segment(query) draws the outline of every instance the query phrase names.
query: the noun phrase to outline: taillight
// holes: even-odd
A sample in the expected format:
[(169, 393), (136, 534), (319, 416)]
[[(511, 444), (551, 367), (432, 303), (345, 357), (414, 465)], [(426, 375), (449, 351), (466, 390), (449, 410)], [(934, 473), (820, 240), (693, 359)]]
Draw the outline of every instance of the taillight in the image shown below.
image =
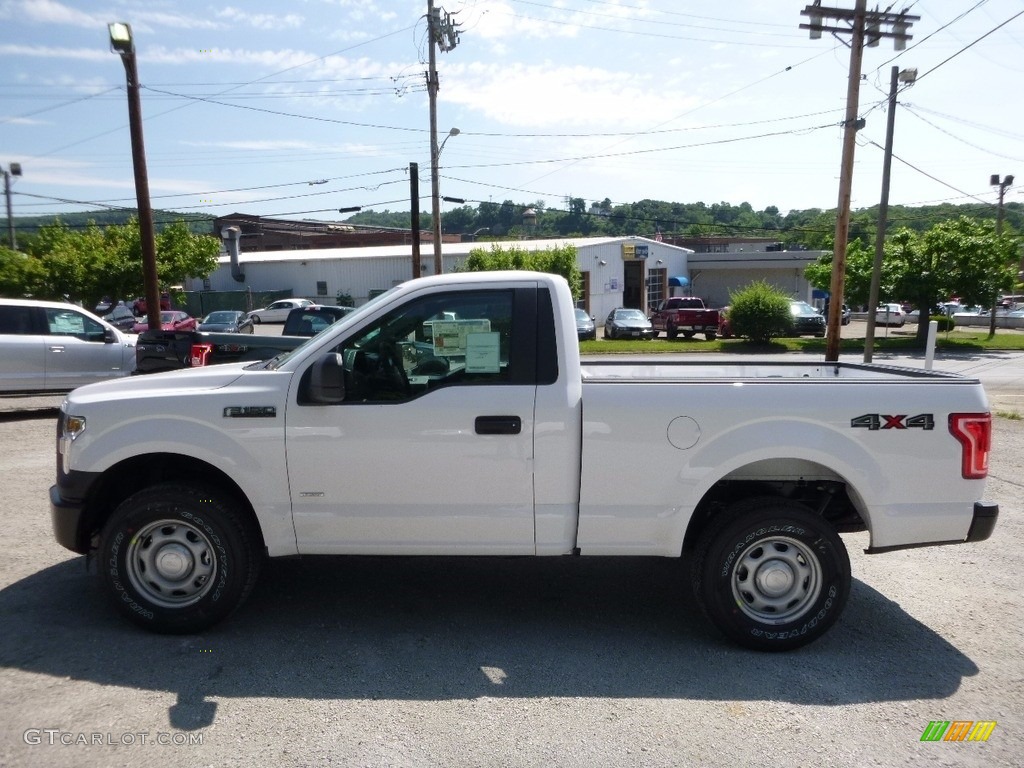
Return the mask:
[(966, 479), (979, 479), (987, 477), (991, 442), (991, 415), (987, 413), (955, 413), (949, 415), (949, 431), (962, 445), (962, 476)]
[(213, 345), (209, 343), (196, 343), (191, 346), (191, 367), (197, 367), (206, 366), (208, 358), (212, 351)]

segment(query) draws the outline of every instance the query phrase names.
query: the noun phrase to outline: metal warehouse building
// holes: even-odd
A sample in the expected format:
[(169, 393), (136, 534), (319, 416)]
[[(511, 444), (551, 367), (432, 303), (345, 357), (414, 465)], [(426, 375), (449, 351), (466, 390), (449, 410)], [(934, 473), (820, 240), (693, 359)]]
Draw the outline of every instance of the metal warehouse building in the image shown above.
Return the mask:
[[(664, 297), (692, 292), (713, 306), (727, 305), (730, 292), (757, 279), (768, 281), (796, 299), (811, 300), (811, 288), (803, 277), (803, 268), (817, 258), (820, 252), (745, 252), (696, 254), (690, 249), (642, 237), (603, 237), (513, 241), (493, 243), (443, 243), (442, 248), (443, 272), (456, 271), (475, 248), (516, 248), (530, 251), (574, 245), (584, 282), (580, 305), (601, 322), (612, 309), (625, 305), (647, 311)], [(340, 295), (350, 296), (356, 305), (412, 277), (412, 252), (410, 244), (373, 247), (243, 252), (234, 266), (226, 253), (221, 256), (219, 266), (206, 280), (189, 280), (185, 286), (188, 291), (290, 291), (292, 295), (330, 304)], [(432, 249), (421, 250), (422, 275), (433, 274)]]

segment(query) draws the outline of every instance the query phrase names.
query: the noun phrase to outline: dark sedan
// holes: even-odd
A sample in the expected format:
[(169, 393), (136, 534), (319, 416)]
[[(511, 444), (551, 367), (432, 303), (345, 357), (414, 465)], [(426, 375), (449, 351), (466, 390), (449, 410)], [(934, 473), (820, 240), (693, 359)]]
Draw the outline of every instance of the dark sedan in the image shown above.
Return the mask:
[(254, 325), (252, 320), (245, 312), (230, 310), (213, 311), (200, 320), (197, 330), (204, 332), (233, 333), (254, 333)]
[(112, 325), (121, 330), (128, 332), (132, 332), (137, 320), (131, 308), (126, 305), (122, 302), (110, 308), (109, 312), (101, 317)]
[(605, 339), (630, 338), (640, 338), (651, 339), (655, 337), (655, 332), (649, 319), (638, 309), (618, 308), (613, 310), (606, 319), (604, 335)]
[(810, 335), (821, 337), (825, 336), (826, 330), (826, 320), (814, 307), (803, 301), (790, 301), (790, 308), (792, 319), (792, 332), (795, 336)]
[(580, 341), (585, 340), (592, 340), (596, 339), (596, 326), (593, 317), (587, 314), (585, 310), (577, 308), (575, 312), (576, 325), (578, 338)]
[(354, 307), (348, 307), (325, 305), (311, 305), (291, 310), (286, 319), (282, 332), (282, 336), (300, 336), (311, 337), (319, 333), (349, 313), (353, 311)]

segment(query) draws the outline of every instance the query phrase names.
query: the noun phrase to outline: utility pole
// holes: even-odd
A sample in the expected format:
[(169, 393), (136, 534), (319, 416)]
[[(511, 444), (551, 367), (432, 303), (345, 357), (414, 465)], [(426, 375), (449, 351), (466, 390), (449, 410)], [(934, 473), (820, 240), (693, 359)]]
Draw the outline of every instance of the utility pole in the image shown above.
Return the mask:
[(443, 270), (441, 249), (440, 195), (439, 184), (439, 160), (440, 152), (437, 135), (437, 118), (436, 103), (439, 84), (436, 62), (435, 45), (445, 52), (453, 50), (459, 42), (458, 29), (447, 12), (441, 18), (441, 10), (434, 7), (434, 0), (428, 0), (427, 15), (429, 48), (427, 82), (430, 132), (432, 220), (434, 263), (434, 274), (441, 274)]
[(4, 186), (6, 201), (6, 205), (9, 245), (10, 249), (16, 251), (17, 245), (12, 211), (11, 188), (11, 176), (18, 177), (22, 175), (22, 171), (20, 163), (11, 162), (8, 169), (3, 170)]
[[(1014, 175), (1008, 175), (1002, 178), (997, 173), (990, 176), (990, 185), (998, 187), (999, 192), (996, 225), (996, 235), (997, 239), (1001, 236), (1003, 227), (1004, 209), (1004, 203), (1005, 191), (1014, 183)], [(990, 338), (995, 335), (996, 327), (996, 302), (998, 297), (994, 292), (990, 320)]]
[(864, 363), (872, 362), (877, 307), (886, 231), (895, 118), (897, 89), (900, 80), (910, 85), (916, 80), (917, 69), (908, 69), (900, 72), (898, 66), (892, 66), (891, 73), (888, 106), (886, 139), (883, 166), (882, 187), (876, 236), (874, 261), (869, 296), (867, 326), (865, 341)]
[(421, 260), (420, 212), (418, 177), (418, 163), (411, 162), (409, 166), (410, 184), (412, 250), (412, 279), (420, 278), (422, 269)]
[(148, 325), (149, 330), (160, 330), (162, 326), (154, 225), (150, 197), (144, 143), (139, 79), (131, 26), (126, 23), (115, 22), (108, 25), (112, 52), (119, 54), (125, 69), (128, 100), (129, 122), (139, 222), (144, 286), (147, 305)]
[[(844, 289), (856, 131), (864, 125), (864, 121), (858, 119), (860, 81), (864, 45), (875, 46), (883, 36), (895, 39), (897, 51), (912, 37), (906, 33), (911, 21), (916, 21), (921, 17), (866, 10), (866, 0), (857, 0), (854, 10), (839, 8), (823, 7), (820, 0), (800, 12), (809, 18), (809, 23), (800, 25), (800, 29), (808, 29), (811, 39), (819, 39), (823, 31), (851, 35), (849, 70), (839, 193), (827, 322), (826, 362), (836, 362), (839, 356), (841, 318)], [(825, 19), (837, 22), (839, 26), (825, 26)], [(883, 25), (892, 26), (892, 32), (882, 29)]]

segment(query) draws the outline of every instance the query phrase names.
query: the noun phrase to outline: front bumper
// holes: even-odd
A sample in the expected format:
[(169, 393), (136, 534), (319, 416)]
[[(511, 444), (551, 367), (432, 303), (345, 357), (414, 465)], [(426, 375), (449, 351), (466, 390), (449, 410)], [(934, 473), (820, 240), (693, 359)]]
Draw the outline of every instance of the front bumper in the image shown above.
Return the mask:
[(99, 476), (94, 473), (73, 471), (69, 473), (58, 472), (57, 483), (49, 488), (51, 523), (56, 541), (66, 548), (80, 554), (86, 554), (90, 550), (93, 520), (86, 502)]

